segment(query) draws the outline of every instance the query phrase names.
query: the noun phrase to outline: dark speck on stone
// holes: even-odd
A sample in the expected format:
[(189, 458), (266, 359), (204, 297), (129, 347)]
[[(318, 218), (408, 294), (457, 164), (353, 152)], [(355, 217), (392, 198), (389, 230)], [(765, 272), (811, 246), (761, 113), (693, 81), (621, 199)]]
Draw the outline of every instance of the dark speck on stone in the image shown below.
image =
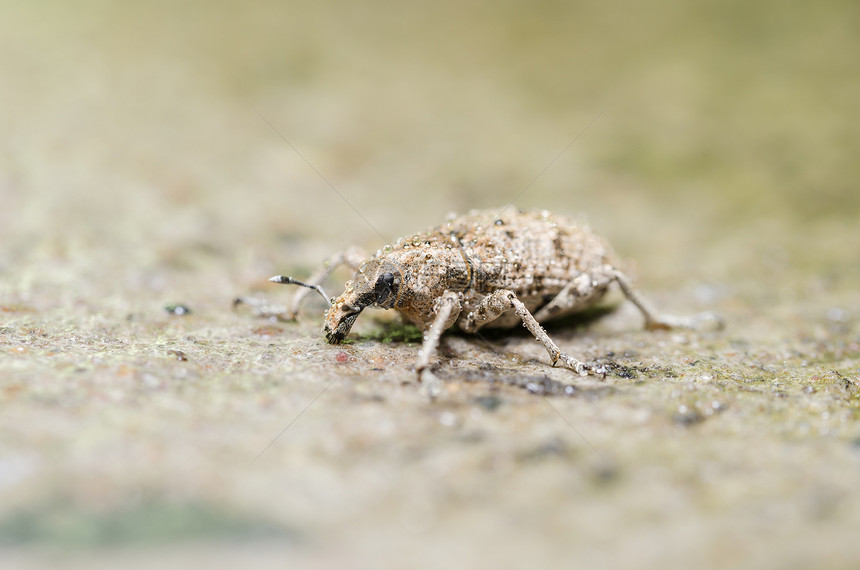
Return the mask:
[(631, 368), (624, 366), (616, 366), (615, 371), (621, 379), (636, 379), (637, 375), (635, 371)]
[(486, 410), (492, 412), (498, 409), (502, 405), (503, 401), (499, 396), (493, 395), (488, 395), (484, 396), (475, 397), (474, 402), (481, 407)]
[(677, 423), (686, 426), (690, 426), (702, 422), (705, 418), (694, 406), (686, 404), (680, 404), (673, 416), (673, 420)]
[(568, 446), (564, 441), (556, 439), (551, 439), (533, 448), (527, 450), (519, 454), (519, 460), (526, 462), (530, 462), (544, 459), (552, 457), (567, 457), (571, 455), (571, 451)]
[(179, 316), (185, 316), (191, 314), (191, 309), (187, 306), (183, 304), (172, 304), (164, 307), (165, 311), (172, 315)]
[(619, 476), (618, 467), (611, 463), (603, 463), (593, 470), (593, 476), (596, 483), (601, 484), (606, 484), (611, 483), (617, 480)]
[(184, 352), (179, 350), (172, 349), (167, 351), (168, 355), (176, 358), (176, 360), (184, 362), (188, 360), (187, 356)]

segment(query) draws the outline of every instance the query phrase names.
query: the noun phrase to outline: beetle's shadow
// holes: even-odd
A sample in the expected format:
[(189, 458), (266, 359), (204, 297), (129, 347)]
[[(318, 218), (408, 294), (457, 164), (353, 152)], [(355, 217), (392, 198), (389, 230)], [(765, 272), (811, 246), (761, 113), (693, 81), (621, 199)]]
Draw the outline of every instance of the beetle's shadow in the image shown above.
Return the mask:
[[(375, 327), (370, 331), (356, 335), (356, 340), (371, 340), (384, 343), (421, 343), (423, 338), (421, 331), (416, 325), (395, 320), (379, 318), (374, 321)], [(615, 311), (617, 305), (600, 305), (557, 319), (541, 324), (549, 331), (568, 332), (587, 327), (594, 322)], [(496, 342), (511, 337), (529, 337), (533, 336), (524, 327), (515, 326), (510, 328), (482, 328), (476, 335), (490, 342)], [(467, 333), (453, 327), (444, 334), (467, 338), (474, 338), (477, 333)]]
[[(444, 381), (486, 384), (493, 390), (506, 386), (520, 389), (536, 395), (562, 397), (582, 397), (593, 399), (606, 397), (616, 392), (612, 385), (580, 386), (556, 380), (544, 374), (529, 374), (518, 368), (500, 367), (487, 363), (480, 363), (476, 369), (466, 370), (451, 370), (443, 363), (453, 355), (443, 337), (438, 350), (444, 362), (433, 370)], [(384, 343), (420, 344), (423, 339), (422, 331), (415, 325), (392, 319), (377, 319), (372, 330), (359, 335), (355, 340), (368, 340)], [(485, 350), (504, 350), (496, 344), (510, 337), (532, 338), (531, 334), (525, 328), (517, 326), (513, 328), (482, 329), (477, 335), (466, 333), (454, 328), (445, 334), (462, 338), (471, 342), (483, 342)], [(550, 322), (546, 329), (553, 331), (573, 331), (586, 326), (616, 310), (616, 305), (600, 305)], [(638, 375), (636, 369), (620, 365), (611, 360), (612, 355), (608, 354), (594, 362), (605, 367), (606, 375), (624, 379), (635, 379)]]
[(577, 385), (556, 380), (544, 374), (529, 374), (517, 369), (500, 367), (487, 363), (483, 363), (476, 369), (461, 371), (446, 370), (444, 366), (434, 372), (444, 381), (453, 383), (462, 382), (488, 385), (491, 394), (503, 387), (510, 387), (520, 389), (534, 395), (543, 396), (578, 398), (586, 398), (590, 400), (600, 399), (613, 395), (617, 389), (611, 385)]
[[(373, 330), (358, 334), (354, 340), (370, 340), (385, 343), (420, 343), (424, 339), (421, 331), (416, 325), (393, 319), (375, 318)], [(549, 331), (568, 332), (587, 327), (592, 323), (615, 311), (618, 305), (598, 305), (561, 318), (552, 320), (541, 324)], [(469, 339), (478, 336), (489, 342), (497, 342), (509, 337), (528, 337), (532, 336), (524, 327), (515, 326), (508, 328), (483, 328), (477, 333), (466, 333), (453, 326), (446, 334)]]

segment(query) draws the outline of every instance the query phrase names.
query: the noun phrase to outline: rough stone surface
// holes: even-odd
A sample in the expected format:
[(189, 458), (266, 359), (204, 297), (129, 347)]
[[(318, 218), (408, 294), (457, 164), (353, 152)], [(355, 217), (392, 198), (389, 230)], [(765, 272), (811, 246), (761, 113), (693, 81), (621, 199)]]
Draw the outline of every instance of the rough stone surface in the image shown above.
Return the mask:
[[(535, 3), (439, 3), (255, 2), (216, 8), (204, 2), (105, 3), (0, 2), (0, 158), (0, 566), (7, 568), (223, 567), (392, 568), (602, 567), (857, 568), (860, 559), (860, 240), (858, 236), (860, 53), (856, 3), (833, 0), (790, 7), (778, 2)], [(413, 378), (420, 334), (381, 313), (358, 320), (346, 344), (329, 347), (321, 333), (323, 300), (310, 298), (296, 324), (261, 320), (231, 303), (240, 294), (286, 303), (284, 289), (265, 281), (272, 274), (308, 275), (329, 254), (355, 242), (370, 251), (441, 221), (448, 212), (501, 205), (519, 196), (516, 205), (581, 216), (612, 245), (644, 294), (662, 309), (681, 314), (712, 309), (726, 317), (727, 329), (717, 333), (647, 332), (630, 303), (549, 326), (562, 351), (614, 365), (604, 381), (548, 367), (546, 351), (524, 331), (445, 336), (440, 352), (444, 395), (430, 403)], [(339, 272), (327, 285), (335, 293), (350, 276)], [(587, 133), (561, 153), (597, 115)]]

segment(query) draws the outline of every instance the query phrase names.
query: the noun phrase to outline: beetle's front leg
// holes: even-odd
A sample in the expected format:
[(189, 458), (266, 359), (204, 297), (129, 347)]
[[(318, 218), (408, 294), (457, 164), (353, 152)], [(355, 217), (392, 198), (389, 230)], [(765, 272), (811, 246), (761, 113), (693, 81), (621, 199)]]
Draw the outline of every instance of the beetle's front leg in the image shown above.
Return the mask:
[(595, 370), (593, 367), (569, 355), (562, 353), (524, 304), (519, 300), (514, 292), (509, 290), (498, 290), (484, 298), (478, 306), (470, 313), (466, 315), (464, 320), (460, 326), (466, 332), (475, 332), (484, 325), (496, 319), (508, 310), (513, 309), (520, 318), (524, 325), (545, 348), (548, 352), (553, 366), (560, 362), (566, 367), (584, 376)]
[[(353, 246), (337, 253), (324, 262), (323, 266), (318, 269), (307, 281), (307, 284), (312, 286), (322, 284), (324, 280), (330, 276), (339, 266), (346, 265), (355, 271), (363, 260), (367, 259), (367, 254), (359, 247)], [(299, 306), (301, 302), (311, 289), (305, 288), (299, 288), (294, 295), (290, 303), (286, 312), (286, 318), (290, 320), (295, 320), (298, 314)]]
[(258, 316), (269, 318), (274, 317), (281, 321), (294, 321), (297, 316), (300, 304), (304, 298), (315, 286), (319, 286), (327, 278), (341, 265), (346, 265), (355, 271), (360, 264), (367, 256), (361, 248), (353, 246), (335, 254), (325, 261), (321, 267), (294, 294), (288, 306), (272, 305), (264, 301), (252, 298), (240, 297), (234, 300), (234, 307), (243, 304), (250, 305)]
[(433, 397), (438, 394), (439, 390), (438, 380), (429, 369), (429, 362), (431, 357), (437, 349), (442, 332), (452, 326), (459, 316), (461, 309), (460, 294), (448, 291), (436, 300), (434, 307), (435, 315), (431, 325), (424, 330), (422, 348), (416, 361), (415, 368), (420, 380), (429, 394)]

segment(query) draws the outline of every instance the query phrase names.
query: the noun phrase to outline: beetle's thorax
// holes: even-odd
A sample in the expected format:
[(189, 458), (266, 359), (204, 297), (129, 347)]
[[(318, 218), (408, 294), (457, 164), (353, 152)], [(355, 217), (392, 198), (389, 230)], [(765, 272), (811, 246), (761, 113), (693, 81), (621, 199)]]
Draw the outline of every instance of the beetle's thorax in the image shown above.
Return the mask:
[(402, 270), (403, 278), (395, 308), (408, 320), (421, 326), (428, 325), (433, 319), (435, 302), (447, 291), (460, 292), (468, 290), (471, 285), (473, 275), (472, 266), (462, 249), (444, 242), (428, 240), (417, 245), (411, 244), (392, 253)]

